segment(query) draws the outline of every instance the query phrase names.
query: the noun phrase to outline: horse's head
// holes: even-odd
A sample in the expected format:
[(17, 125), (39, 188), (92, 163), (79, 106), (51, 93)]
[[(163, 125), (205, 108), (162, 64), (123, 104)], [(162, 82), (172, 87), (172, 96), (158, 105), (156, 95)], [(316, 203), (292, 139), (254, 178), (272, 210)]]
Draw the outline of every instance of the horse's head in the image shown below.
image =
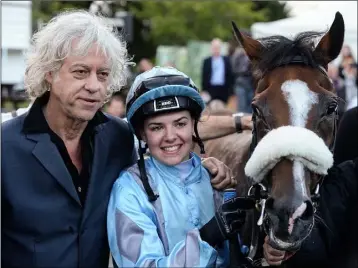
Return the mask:
[[(257, 40), (242, 34), (233, 22), (234, 34), (245, 50), (251, 61), (256, 85), (255, 96), (252, 103), (254, 123), (253, 140), (253, 152), (245, 168), (245, 173), (255, 181), (264, 184), (268, 191), (268, 198), (266, 202), (264, 226), (273, 246), (280, 249), (288, 250), (297, 248), (309, 234), (314, 224), (314, 208), (312, 200), (312, 194), (316, 188), (321, 178), (333, 164), (333, 158), (330, 149), (335, 138), (337, 102), (333, 86), (327, 74), (328, 63), (335, 59), (339, 55), (344, 39), (344, 23), (342, 15), (337, 12), (333, 23), (327, 33), (323, 34), (312, 32), (300, 33), (293, 41), (281, 36), (274, 36)], [(317, 46), (314, 45), (314, 39), (323, 36)]]

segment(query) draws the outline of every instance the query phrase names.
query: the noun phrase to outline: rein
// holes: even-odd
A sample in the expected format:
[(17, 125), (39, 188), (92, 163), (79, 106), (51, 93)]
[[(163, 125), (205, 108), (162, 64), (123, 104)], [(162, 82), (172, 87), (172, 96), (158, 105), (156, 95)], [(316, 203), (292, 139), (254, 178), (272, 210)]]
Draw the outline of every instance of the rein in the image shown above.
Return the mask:
[[(265, 203), (269, 195), (268, 189), (264, 184), (260, 183), (254, 183), (249, 189), (246, 197), (242, 197), (245, 199), (250, 199), (255, 201), (255, 206), (250, 209), (253, 210), (251, 220), (251, 224), (252, 228), (251, 233), (251, 241), (248, 253), (244, 256), (249, 263), (248, 265), (244, 265), (243, 267), (261, 267), (261, 263), (259, 264), (254, 260), (258, 247), (259, 237), (260, 233), (264, 228), (262, 226), (264, 220), (265, 214)], [(257, 115), (254, 110), (252, 117), (253, 124), (252, 135), (252, 140), (250, 145), (249, 158), (250, 158), (258, 143), (256, 126), (257, 122)], [(317, 209), (320, 196), (319, 191), (321, 184), (322, 186), (324, 175), (319, 180), (315, 188), (311, 193), (311, 198), (315, 212)], [(286, 65), (293, 64), (301, 64), (308, 65), (307, 61), (301, 56), (296, 56), (289, 59), (284, 59), (279, 65), (275, 66), (275, 68)], [(329, 147), (329, 148), (332, 153), (335, 145), (336, 138), (338, 115), (338, 106), (334, 112), (333, 140)], [(328, 76), (327, 72), (325, 68), (319, 65), (318, 70), (322, 72), (327, 78)], [(240, 252), (239, 254), (244, 254)]]

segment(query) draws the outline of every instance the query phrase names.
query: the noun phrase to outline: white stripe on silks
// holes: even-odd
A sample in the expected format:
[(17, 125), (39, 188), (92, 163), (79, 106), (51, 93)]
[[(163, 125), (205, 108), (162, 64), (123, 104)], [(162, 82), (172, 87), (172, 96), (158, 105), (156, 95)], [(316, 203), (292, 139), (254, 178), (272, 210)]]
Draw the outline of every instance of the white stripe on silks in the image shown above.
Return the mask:
[(292, 161), (299, 161), (308, 169), (317, 174), (326, 175), (328, 170), (333, 164), (333, 156), (329, 149), (321, 138), (317, 134), (310, 130), (303, 127), (289, 126), (283, 126), (268, 132), (257, 145), (253, 153), (245, 167), (245, 174), (257, 182), (260, 182), (275, 165), (283, 158), (287, 158)]

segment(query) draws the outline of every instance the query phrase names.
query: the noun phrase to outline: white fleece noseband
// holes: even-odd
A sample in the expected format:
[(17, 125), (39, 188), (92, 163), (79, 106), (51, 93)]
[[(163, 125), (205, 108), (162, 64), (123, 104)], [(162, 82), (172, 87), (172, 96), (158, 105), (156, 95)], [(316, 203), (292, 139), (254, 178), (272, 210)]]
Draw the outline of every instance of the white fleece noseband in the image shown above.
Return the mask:
[(287, 158), (293, 161), (295, 160), (300, 162), (311, 171), (317, 174), (326, 175), (328, 170), (333, 164), (333, 155), (324, 142), (319, 136), (312, 131), (303, 127), (289, 126), (282, 126), (267, 133), (257, 145), (253, 153), (245, 167), (245, 174), (257, 182), (261, 182), (262, 180), (273, 167), (283, 158)]

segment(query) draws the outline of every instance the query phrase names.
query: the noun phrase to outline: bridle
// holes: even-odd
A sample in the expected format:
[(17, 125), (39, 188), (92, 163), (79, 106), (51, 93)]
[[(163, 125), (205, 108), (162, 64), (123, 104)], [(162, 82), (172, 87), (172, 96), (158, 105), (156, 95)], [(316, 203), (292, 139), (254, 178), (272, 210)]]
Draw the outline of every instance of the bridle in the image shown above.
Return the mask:
[[(249, 158), (250, 158), (258, 143), (257, 130), (257, 115), (256, 111), (252, 115), (253, 128), (252, 131), (252, 141), (250, 145)], [(338, 104), (335, 108), (334, 115), (333, 133), (332, 134), (333, 140), (329, 146), (329, 150), (333, 153), (335, 145), (337, 128), (338, 116)], [(301, 56), (295, 56), (290, 60), (286, 59), (286, 60), (281, 61), (281, 63), (275, 66), (275, 68), (286, 65), (290, 64), (307, 64), (307, 61)], [(311, 198), (314, 204), (316, 204), (318, 200), (319, 196), (319, 188), (323, 181), (322, 177), (317, 184), (314, 190), (311, 194)], [(260, 193), (264, 191), (266, 193), (262, 195), (264, 196), (260, 196), (260, 201), (268, 195), (266, 187), (263, 184), (259, 183), (251, 186), (248, 192), (248, 196), (252, 196), (252, 187), (256, 185), (260, 186)], [(320, 65), (318, 65), (317, 68), (323, 75), (329, 79), (326, 69)], [(265, 122), (264, 122), (267, 127), (269, 125)]]
[[(268, 184), (266, 178), (260, 183), (254, 183), (249, 189), (246, 198), (250, 199), (254, 199), (255, 203), (255, 207), (252, 208), (253, 212), (251, 218), (251, 224), (252, 228), (251, 235), (251, 242), (248, 254), (245, 256), (251, 265), (251, 267), (255, 267), (255, 263), (254, 258), (256, 254), (258, 248), (259, 236), (263, 228), (263, 221), (265, 217), (265, 203), (268, 198), (270, 194), (268, 190)], [(249, 158), (250, 158), (258, 143), (257, 128), (257, 118), (258, 116), (254, 109), (252, 116), (253, 125), (252, 134), (252, 140), (250, 145)], [(319, 190), (324, 180), (324, 176), (321, 176), (318, 181), (314, 188), (311, 192), (311, 198), (315, 212), (317, 209), (320, 197)], [(297, 64), (303, 64), (307, 65), (307, 61), (301, 56), (295, 56), (295, 57), (281, 61), (281, 63), (275, 66), (275, 68), (286, 65)], [(335, 144), (336, 138), (337, 127), (338, 117), (338, 104), (334, 112), (334, 123), (332, 136), (334, 138), (329, 146), (330, 151), (333, 152)], [(317, 69), (321, 72), (328, 78), (327, 72), (325, 68), (321, 66), (317, 66)], [(264, 122), (267, 127), (268, 123)]]
[[(264, 199), (266, 199), (269, 194), (267, 191), (267, 186), (263, 186), (265, 185), (261, 183), (256, 183), (249, 188), (248, 195), (249, 197), (252, 196), (259, 202), (260, 202)], [(257, 145), (258, 141), (257, 134), (257, 115), (253, 112), (252, 118), (253, 124), (252, 137), (252, 141), (250, 145), (250, 147), (249, 158), (250, 158)], [(336, 108), (334, 112), (334, 116), (333, 131), (332, 135), (333, 139), (330, 145), (329, 144), (329, 149), (333, 154), (333, 152), (335, 145), (337, 128), (338, 116), (338, 109)], [(321, 177), (318, 181), (317, 185), (311, 193), (311, 197), (314, 207), (317, 207), (317, 205), (319, 198), (319, 189), (323, 182), (323, 176), (321, 176)], [(255, 187), (259, 187), (259, 188), (255, 190)]]

